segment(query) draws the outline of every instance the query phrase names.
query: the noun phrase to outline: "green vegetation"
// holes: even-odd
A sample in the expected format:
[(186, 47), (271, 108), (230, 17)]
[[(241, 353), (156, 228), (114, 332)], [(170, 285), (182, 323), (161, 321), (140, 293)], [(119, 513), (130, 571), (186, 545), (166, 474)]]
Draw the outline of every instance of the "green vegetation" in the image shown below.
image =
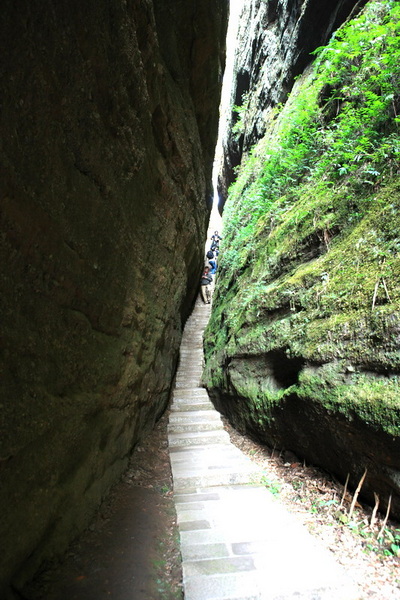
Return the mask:
[[(256, 145), (240, 166), (224, 212), (224, 236), (212, 316), (205, 339), (206, 361), (204, 380), (208, 387), (226, 388), (225, 364), (234, 356), (258, 356), (280, 350), (290, 359), (300, 358), (317, 369), (304, 371), (297, 382), (285, 390), (269, 390), (262, 382), (241, 376), (239, 396), (251, 399), (258, 420), (270, 421), (269, 409), (294, 390), (299, 397), (310, 398), (351, 418), (356, 414), (368, 423), (393, 435), (400, 435), (400, 395), (398, 378), (400, 364), (400, 5), (392, 0), (370, 1), (362, 14), (339, 30), (328, 46), (317, 50), (314, 64), (297, 82), (286, 104), (269, 113), (266, 136)], [(245, 123), (245, 101), (238, 123)]]
[(271, 493), (275, 496), (279, 495), (281, 491), (282, 485), (276, 478), (272, 478), (264, 474), (260, 479), (260, 484), (266, 487), (270, 493)]
[(238, 116), (236, 123), (233, 128), (232, 131), (239, 136), (245, 131), (246, 125), (246, 121), (248, 116), (250, 97), (248, 93), (244, 93), (242, 97), (242, 104), (239, 106), (234, 105), (233, 110)]
[(400, 416), (399, 396), (400, 382), (397, 376), (389, 377), (373, 378), (362, 373), (343, 375), (346, 368), (340, 363), (326, 364), (315, 373), (305, 370), (300, 376), (298, 388), (299, 397), (311, 399), (321, 402), (324, 406), (330, 410), (345, 414), (349, 417), (356, 415), (362, 419), (366, 424), (379, 425), (381, 429), (392, 435), (398, 435)]

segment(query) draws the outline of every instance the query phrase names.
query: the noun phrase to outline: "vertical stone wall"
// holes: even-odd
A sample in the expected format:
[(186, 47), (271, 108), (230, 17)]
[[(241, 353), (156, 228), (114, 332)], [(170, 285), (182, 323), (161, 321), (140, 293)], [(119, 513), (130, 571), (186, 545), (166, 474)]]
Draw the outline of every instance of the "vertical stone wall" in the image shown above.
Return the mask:
[[(354, 491), (367, 470), (360, 497), (374, 505), (376, 493), (380, 497), (380, 509), (400, 517), (400, 389), (398, 382), (400, 370), (400, 289), (399, 220), (393, 217), (399, 210), (399, 181), (395, 155), (386, 152), (397, 135), (396, 117), (399, 95), (396, 49), (397, 35), (396, 2), (369, 1), (360, 15), (356, 15), (363, 2), (258, 2), (245, 3), (246, 20), (242, 21), (237, 58), (235, 103), (243, 106), (234, 113), (238, 126), (229, 131), (223, 184), (227, 186), (234, 175), (233, 158), (241, 163), (236, 184), (231, 189), (226, 214), (212, 315), (205, 337), (206, 360), (203, 380), (215, 405), (243, 432), (247, 432), (273, 448), (289, 450), (308, 463), (321, 466)], [(305, 69), (285, 103), (275, 113), (270, 107), (285, 100), (288, 84), (306, 61), (311, 50), (325, 41), (334, 26), (348, 14), (354, 15), (315, 65)], [(359, 142), (365, 136), (373, 151), (358, 154)], [(377, 66), (383, 48), (389, 48), (385, 70)], [(257, 139), (261, 138), (248, 161), (242, 160)], [(385, 89), (379, 78), (390, 81), (390, 89)]]
[(367, 0), (268, 0), (250, 0), (244, 4), (240, 20), (235, 56), (234, 77), (231, 100), (232, 106), (246, 106), (245, 126), (232, 131), (239, 118), (238, 113), (233, 111), (230, 115), (226, 124), (223, 144), (223, 160), (218, 181), (222, 208), (227, 196), (227, 190), (235, 178), (234, 169), (240, 164), (242, 157), (264, 134), (266, 125), (265, 120), (268, 113), (274, 106), (285, 101), (296, 76), (300, 75), (313, 58), (311, 52), (328, 41), (331, 35), (344, 21), (351, 14), (361, 9)]
[(58, 1), (6, 0), (2, 7), (0, 73), (2, 84), (0, 123), (0, 285), (1, 303), (0, 492), (2, 556), (0, 563), (0, 596), (12, 599), (10, 580), (17, 589), (45, 558), (60, 550), (84, 527), (104, 494), (123, 470), (133, 446), (164, 410), (175, 370), (182, 326), (195, 296), (206, 229), (214, 145), (216, 139), (221, 76), (223, 71), (227, 5), (225, 0), (194, 2), (135, 0)]

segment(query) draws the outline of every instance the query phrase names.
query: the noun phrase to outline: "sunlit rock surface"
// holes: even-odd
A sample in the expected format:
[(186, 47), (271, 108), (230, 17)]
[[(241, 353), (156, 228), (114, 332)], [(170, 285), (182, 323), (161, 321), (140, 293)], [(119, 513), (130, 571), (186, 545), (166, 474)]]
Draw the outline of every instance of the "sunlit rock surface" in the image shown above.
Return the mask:
[(330, 36), (349, 15), (359, 11), (367, 0), (306, 0), (302, 2), (294, 2), (290, 0), (247, 0), (244, 4), (240, 20), (235, 54), (234, 77), (231, 96), (231, 104), (238, 107), (248, 105), (248, 113), (245, 130), (231, 131), (240, 117), (236, 111), (229, 113), (223, 138), (223, 160), (218, 178), (221, 210), (226, 199), (229, 186), (235, 178), (234, 169), (241, 161), (242, 155), (265, 133), (265, 116), (271, 108), (284, 101), (292, 88), (294, 80), (312, 60), (311, 52), (328, 41)]

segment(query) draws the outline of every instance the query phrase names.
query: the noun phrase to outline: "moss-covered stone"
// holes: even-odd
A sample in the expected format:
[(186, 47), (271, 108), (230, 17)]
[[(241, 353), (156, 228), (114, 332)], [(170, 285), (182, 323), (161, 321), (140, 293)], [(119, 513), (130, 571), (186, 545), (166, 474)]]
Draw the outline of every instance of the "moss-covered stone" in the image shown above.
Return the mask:
[(206, 363), (203, 379), (218, 406), (238, 425), (270, 444), (287, 448), (345, 478), (348, 472), (356, 484), (367, 454), (368, 469), (367, 496), (373, 500), (372, 489), (387, 498), (392, 492), (394, 513), (400, 517), (400, 488), (396, 474), (400, 469), (400, 197), (399, 162), (400, 140), (396, 107), (400, 93), (400, 11), (396, 2), (369, 2), (365, 12), (339, 32), (314, 66), (299, 79), (286, 105), (270, 113), (264, 136), (242, 164), (226, 205), (222, 249), (212, 316), (205, 338)]

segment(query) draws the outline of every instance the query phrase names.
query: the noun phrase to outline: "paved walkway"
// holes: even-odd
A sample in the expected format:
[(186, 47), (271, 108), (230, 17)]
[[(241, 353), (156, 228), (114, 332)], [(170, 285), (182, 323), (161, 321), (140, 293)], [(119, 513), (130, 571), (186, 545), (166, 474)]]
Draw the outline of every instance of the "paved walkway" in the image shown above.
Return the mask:
[(228, 434), (224, 431), (219, 414), (213, 407), (204, 388), (200, 387), (203, 356), (202, 351), (202, 335), (210, 313), (210, 307), (198, 300), (193, 313), (186, 326), (182, 342), (180, 366), (177, 375), (168, 433), (176, 509), (180, 534), (185, 600), (358, 600), (360, 596), (349, 577), (332, 557), (280, 503), (266, 488), (258, 483), (261, 474), (257, 467), (231, 443)]

